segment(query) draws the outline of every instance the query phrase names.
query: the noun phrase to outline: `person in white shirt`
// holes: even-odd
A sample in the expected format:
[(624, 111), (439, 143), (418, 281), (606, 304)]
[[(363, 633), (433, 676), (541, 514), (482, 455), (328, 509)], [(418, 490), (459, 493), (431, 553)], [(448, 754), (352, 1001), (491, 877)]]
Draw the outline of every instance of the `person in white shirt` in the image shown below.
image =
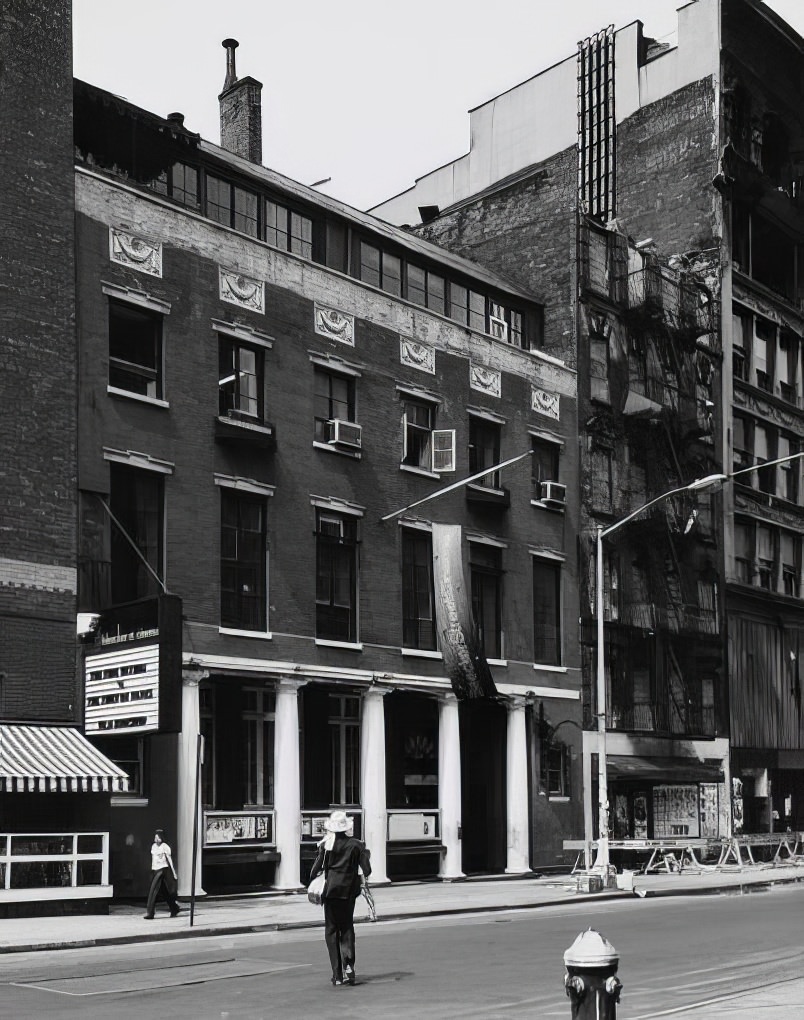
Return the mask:
[(161, 892), (169, 907), (171, 917), (175, 917), (181, 910), (176, 898), (176, 872), (173, 864), (171, 847), (164, 840), (164, 831), (158, 828), (154, 835), (154, 841), (151, 847), (151, 868), (152, 876), (144, 919), (154, 919), (154, 911), (157, 898)]

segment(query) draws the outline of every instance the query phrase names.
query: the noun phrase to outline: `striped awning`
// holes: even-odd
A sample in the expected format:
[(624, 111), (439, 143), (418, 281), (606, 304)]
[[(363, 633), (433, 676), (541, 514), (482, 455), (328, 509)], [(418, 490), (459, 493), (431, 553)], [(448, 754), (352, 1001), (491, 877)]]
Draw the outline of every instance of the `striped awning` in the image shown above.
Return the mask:
[(127, 792), (128, 775), (98, 750), (77, 730), (71, 727), (0, 724), (0, 791), (21, 793), (26, 792)]

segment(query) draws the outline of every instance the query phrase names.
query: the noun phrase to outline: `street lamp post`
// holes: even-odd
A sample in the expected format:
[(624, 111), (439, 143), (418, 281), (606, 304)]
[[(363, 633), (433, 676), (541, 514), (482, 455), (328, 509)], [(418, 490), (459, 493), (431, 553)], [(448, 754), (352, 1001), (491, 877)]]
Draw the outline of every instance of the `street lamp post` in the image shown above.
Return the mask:
[(605, 528), (598, 526), (596, 532), (596, 596), (595, 600), (596, 624), (596, 677), (598, 732), (598, 851), (594, 866), (605, 878), (609, 865), (608, 793), (606, 746), (608, 698), (605, 671), (604, 626), (604, 600), (603, 539), (610, 535), (653, 506), (683, 492), (698, 492), (721, 487), (724, 483), (747, 473), (799, 459), (804, 457), (803, 451), (798, 453), (757, 464), (729, 474), (715, 473), (696, 479), (688, 484), (666, 492), (644, 504), (620, 520)]

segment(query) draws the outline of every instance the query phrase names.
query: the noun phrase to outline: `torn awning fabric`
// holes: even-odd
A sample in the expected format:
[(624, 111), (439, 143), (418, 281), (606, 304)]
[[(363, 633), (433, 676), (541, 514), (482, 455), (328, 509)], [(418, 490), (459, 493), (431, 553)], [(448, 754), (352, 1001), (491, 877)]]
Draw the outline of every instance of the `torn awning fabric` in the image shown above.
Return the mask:
[(128, 792), (128, 775), (92, 745), (77, 729), (66, 726), (40, 726), (21, 724), (0, 724), (0, 791), (8, 793), (89, 792)]
[(432, 524), (432, 535), (436, 625), (441, 639), (441, 649), (447, 674), (457, 697), (461, 699), (489, 698), (497, 696), (495, 684), (479, 640), (471, 613), (471, 603), (467, 593), (463, 569), (460, 525)]

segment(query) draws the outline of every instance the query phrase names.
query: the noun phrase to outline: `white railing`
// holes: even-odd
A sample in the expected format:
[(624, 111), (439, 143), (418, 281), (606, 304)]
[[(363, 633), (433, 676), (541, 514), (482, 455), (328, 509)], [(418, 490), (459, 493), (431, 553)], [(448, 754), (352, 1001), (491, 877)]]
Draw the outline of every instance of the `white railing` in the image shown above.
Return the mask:
[(110, 897), (113, 891), (109, 883), (109, 832), (72, 832), (68, 833), (0, 833), (0, 901), (49, 900)]

